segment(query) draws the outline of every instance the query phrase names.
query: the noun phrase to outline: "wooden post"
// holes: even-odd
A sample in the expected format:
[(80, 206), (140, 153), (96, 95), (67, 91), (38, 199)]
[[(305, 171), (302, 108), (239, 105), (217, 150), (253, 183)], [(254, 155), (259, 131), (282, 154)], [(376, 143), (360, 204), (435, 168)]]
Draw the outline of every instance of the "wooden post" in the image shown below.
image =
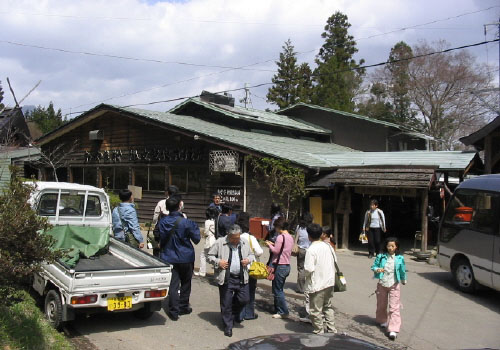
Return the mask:
[(351, 191), (350, 187), (346, 187), (345, 189), (346, 193), (346, 204), (343, 219), (342, 241), (342, 247), (340, 248), (348, 249), (349, 245), (348, 240), (349, 242), (349, 221), (351, 202)]
[(427, 250), (428, 232), (428, 220), (427, 216), (428, 198), (428, 189), (423, 189), (422, 191), (421, 212), (421, 232), (422, 236), (421, 243), (421, 252), (426, 252)]
[(338, 198), (338, 185), (334, 185), (334, 198), (333, 217), (333, 232), (336, 246), (338, 246), (338, 232), (339, 234), (338, 225), (338, 216), (337, 212)]

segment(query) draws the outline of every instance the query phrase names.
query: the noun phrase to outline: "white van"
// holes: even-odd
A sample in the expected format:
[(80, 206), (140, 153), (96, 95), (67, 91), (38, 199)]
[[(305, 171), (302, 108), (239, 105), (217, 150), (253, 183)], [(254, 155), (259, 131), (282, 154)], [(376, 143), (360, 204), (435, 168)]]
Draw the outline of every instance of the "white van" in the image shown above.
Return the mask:
[(448, 205), (440, 226), (438, 260), (441, 267), (452, 272), (458, 289), (465, 292), (474, 292), (478, 284), (500, 291), (500, 174), (479, 176), (463, 182), (456, 189)]

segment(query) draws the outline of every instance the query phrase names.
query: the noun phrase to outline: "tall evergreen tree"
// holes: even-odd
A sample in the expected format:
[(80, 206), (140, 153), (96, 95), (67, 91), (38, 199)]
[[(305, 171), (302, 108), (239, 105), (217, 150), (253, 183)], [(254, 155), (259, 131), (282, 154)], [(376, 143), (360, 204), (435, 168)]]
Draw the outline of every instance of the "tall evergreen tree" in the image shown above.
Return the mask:
[(4, 108), (4, 104), (2, 102), (4, 93), (2, 88), (1, 81), (0, 82), (0, 109), (3, 109)]
[(317, 67), (314, 72), (316, 87), (313, 102), (319, 105), (346, 111), (353, 111), (355, 105), (354, 100), (355, 95), (361, 84), (364, 73), (364, 69), (359, 68), (364, 62), (363, 58), (357, 63), (353, 56), (358, 51), (354, 37), (348, 34), (348, 30), (351, 25), (348, 21), (348, 17), (344, 14), (338, 11), (328, 18), (327, 23), (321, 36), (326, 40), (316, 58)]
[(273, 85), (268, 91), (266, 96), (268, 102), (278, 105), (279, 109), (283, 109), (300, 101), (310, 102), (311, 88), (311, 83), (310, 78), (312, 73), (306, 62), (297, 67), (296, 53), (290, 39), (288, 39), (282, 47), (284, 51), (280, 53), (280, 59), (276, 63), (278, 67), (278, 71), (272, 79)]
[(63, 125), (65, 122), (62, 117), (61, 108), (56, 113), (52, 102), (50, 102), (49, 107), (45, 108), (41, 106), (36, 107), (32, 112), (26, 114), (26, 119), (29, 121), (33, 121), (39, 126), (41, 131), (45, 134)]

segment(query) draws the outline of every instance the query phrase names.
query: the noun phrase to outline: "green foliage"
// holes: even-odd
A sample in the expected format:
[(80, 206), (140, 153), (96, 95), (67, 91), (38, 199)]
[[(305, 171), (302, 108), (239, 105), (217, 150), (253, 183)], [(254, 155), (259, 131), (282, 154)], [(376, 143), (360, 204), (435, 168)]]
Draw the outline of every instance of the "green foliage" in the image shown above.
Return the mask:
[(272, 78), (273, 86), (268, 90), (267, 101), (275, 104), (282, 109), (299, 102), (309, 102), (312, 91), (312, 87), (311, 76), (312, 72), (307, 63), (303, 63), (297, 67), (296, 53), (290, 39), (288, 39), (283, 46), (283, 51), (280, 55), (280, 59), (276, 63), (278, 67), (278, 73)]
[(2, 349), (19, 350), (23, 349), (38, 350), (69, 350), (74, 348), (64, 336), (63, 334), (56, 331), (45, 319), (42, 313), (37, 306), (34, 299), (24, 290), (18, 290), (10, 296), (16, 301), (10, 305), (0, 305), (0, 343)]
[(32, 112), (26, 114), (26, 118), (28, 121), (32, 121), (36, 123), (40, 127), (41, 131), (45, 134), (63, 125), (65, 122), (62, 117), (61, 110), (60, 108), (56, 113), (52, 102), (50, 102), (49, 107), (45, 108), (41, 106), (36, 107)]
[(254, 181), (258, 184), (265, 184), (271, 193), (273, 200), (281, 204), (287, 210), (287, 216), (293, 202), (298, 200), (305, 195), (305, 175), (304, 171), (292, 165), (290, 161), (266, 157), (262, 158), (250, 156), (248, 160), (256, 175)]
[(106, 192), (109, 197), (111, 210), (118, 206), (121, 202), (118, 195), (110, 190), (106, 189)]
[(365, 70), (358, 67), (365, 62), (362, 58), (358, 64), (353, 58), (354, 54), (358, 51), (354, 37), (348, 34), (348, 30), (351, 25), (348, 21), (347, 16), (338, 11), (328, 18), (327, 23), (321, 36), (326, 40), (318, 54), (316, 60), (317, 67), (314, 72), (316, 85), (313, 103), (322, 106), (347, 111), (354, 111), (354, 98), (358, 89), (361, 84)]
[[(45, 261), (52, 262), (62, 256), (63, 252), (53, 252), (50, 248), (53, 243), (52, 237), (45, 235), (41, 235), (37, 232), (51, 227), (46, 218), (38, 217), (28, 202), (34, 186), (23, 183), (15, 176), (11, 176), (9, 187), (5, 189), (0, 197), (0, 265), (2, 269), (0, 276), (0, 286), (6, 287), (0, 293), (4, 293), (0, 298), (0, 303), (5, 300), (5, 295), (21, 283), (35, 271), (39, 269), (41, 263)], [(11, 174), (15, 173), (15, 169), (11, 167)]]

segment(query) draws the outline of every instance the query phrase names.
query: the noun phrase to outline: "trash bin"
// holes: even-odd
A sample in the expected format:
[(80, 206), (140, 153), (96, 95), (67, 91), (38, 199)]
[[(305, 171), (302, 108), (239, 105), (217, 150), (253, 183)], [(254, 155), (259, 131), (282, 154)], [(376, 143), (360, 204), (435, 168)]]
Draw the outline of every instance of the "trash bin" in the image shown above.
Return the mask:
[(249, 230), (251, 234), (255, 236), (258, 239), (263, 239), (267, 236), (268, 232), (267, 226), (269, 225), (269, 219), (258, 217), (253, 217), (255, 218), (250, 218), (249, 226)]

